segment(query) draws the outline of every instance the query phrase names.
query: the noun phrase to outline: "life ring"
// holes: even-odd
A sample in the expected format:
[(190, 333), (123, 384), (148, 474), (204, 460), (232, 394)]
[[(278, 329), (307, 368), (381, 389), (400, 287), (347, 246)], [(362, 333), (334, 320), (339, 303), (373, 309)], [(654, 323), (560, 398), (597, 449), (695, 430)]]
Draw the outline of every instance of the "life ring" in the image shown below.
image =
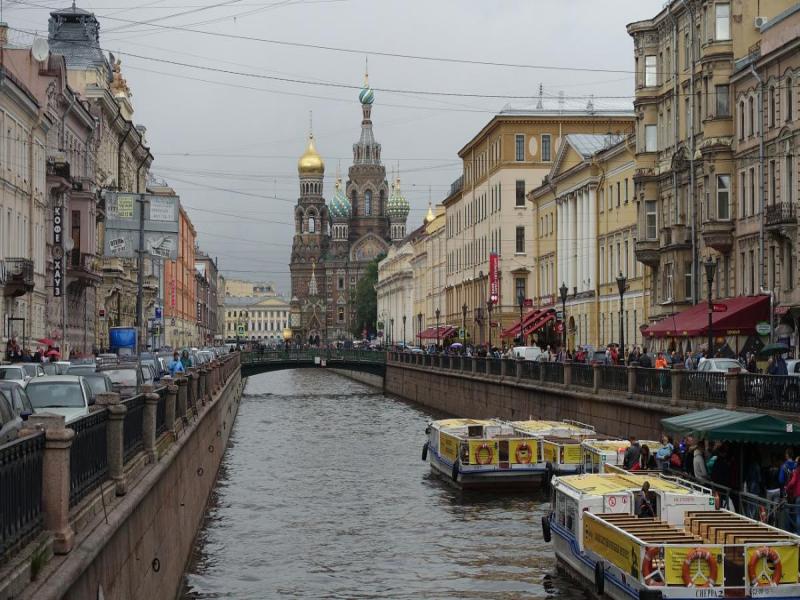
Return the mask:
[(532, 450), (530, 446), (527, 442), (523, 442), (518, 445), (517, 446), (515, 453), (516, 462), (519, 464), (530, 464), (532, 457)]
[(475, 454), (475, 458), (478, 465), (487, 465), (492, 463), (494, 454), (493, 448), (487, 443), (483, 443), (476, 449)]
[(665, 584), (664, 575), (660, 567), (657, 567), (654, 563), (655, 560), (660, 558), (660, 549), (657, 547), (649, 547), (646, 550), (644, 559), (642, 563), (642, 575), (647, 586), (664, 586)]
[[(759, 587), (772, 586), (779, 584), (782, 577), (782, 565), (780, 557), (774, 549), (765, 546), (758, 549), (751, 558), (748, 564), (748, 575), (751, 585)], [(773, 571), (772, 576), (765, 581), (761, 576), (768, 575), (766, 568), (760, 573), (755, 573), (760, 559), (764, 559), (766, 563), (771, 563), (773, 567)]]
[(764, 506), (759, 506), (759, 519), (762, 523), (766, 523), (768, 519), (768, 515), (766, 510)]
[[(718, 566), (715, 557), (707, 550), (696, 548), (688, 553), (682, 565), (682, 578), (687, 587), (702, 587), (700, 588), (712, 587), (717, 582)], [(708, 564), (709, 572), (709, 577), (703, 582), (699, 584), (695, 583), (690, 571), (693, 563), (702, 560)]]

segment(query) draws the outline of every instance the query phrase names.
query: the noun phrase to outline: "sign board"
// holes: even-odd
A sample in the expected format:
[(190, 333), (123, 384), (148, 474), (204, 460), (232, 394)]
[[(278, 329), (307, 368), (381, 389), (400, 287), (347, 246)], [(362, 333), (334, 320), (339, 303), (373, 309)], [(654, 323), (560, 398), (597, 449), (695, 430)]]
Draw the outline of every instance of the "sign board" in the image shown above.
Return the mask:
[(755, 329), (758, 334), (764, 336), (768, 335), (771, 331), (771, 325), (767, 322), (762, 321), (756, 324)]
[[(177, 196), (154, 196), (156, 195), (107, 192), (105, 196), (106, 208), (106, 218), (104, 255), (108, 257), (133, 258), (137, 256), (140, 249), (139, 244), (140, 227), (144, 232), (144, 245), (141, 249), (153, 257), (172, 260), (177, 259), (178, 244), (180, 201)], [(144, 222), (141, 221), (141, 203), (144, 203)]]
[(54, 248), (59, 248), (62, 252), (53, 252), (53, 297), (61, 297), (63, 293), (63, 270), (64, 266), (63, 255), (63, 206), (54, 206), (53, 211), (53, 242)]
[(239, 324), (237, 327), (237, 332), (240, 336), (245, 334), (245, 328), (243, 324)]
[(463, 338), (465, 337), (465, 333), (463, 328), (459, 328), (458, 332), (458, 336), (459, 338)]
[(727, 312), (728, 308), (726, 304), (722, 303), (713, 303), (712, 306), (712, 312), (717, 312), (721, 313), (723, 312)]
[(172, 197), (149, 196), (148, 199), (148, 207), (147, 216), (151, 221), (168, 222), (177, 222), (178, 219), (176, 211), (177, 204)]
[(527, 308), (532, 308), (533, 306), (533, 299), (531, 298), (525, 298), (523, 302), (523, 306)]
[(497, 304), (500, 299), (499, 276), (499, 257), (497, 253), (490, 253), (489, 260), (489, 281), (490, 299), (493, 304)]
[(157, 319), (161, 319), (162, 317), (162, 308), (157, 306), (156, 308), (155, 306), (155, 318)]

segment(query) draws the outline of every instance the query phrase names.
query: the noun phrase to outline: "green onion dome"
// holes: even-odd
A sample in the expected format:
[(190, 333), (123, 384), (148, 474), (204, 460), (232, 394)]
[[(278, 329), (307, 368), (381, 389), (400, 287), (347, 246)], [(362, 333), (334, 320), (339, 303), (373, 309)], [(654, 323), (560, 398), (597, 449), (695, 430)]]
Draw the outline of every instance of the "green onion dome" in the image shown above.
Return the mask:
[(352, 206), (350, 201), (342, 189), (341, 182), (341, 178), (337, 178), (334, 195), (330, 202), (329, 211), (331, 216), (334, 221), (342, 221), (349, 220), (352, 215)]
[(374, 101), (374, 92), (370, 86), (368, 81), (368, 77), (365, 73), (364, 83), (359, 93), (359, 99), (362, 105), (371, 105)]
[(400, 184), (400, 179), (398, 176), (392, 188), (392, 192), (387, 202), (387, 206), (386, 211), (391, 220), (405, 221), (410, 211), (410, 206), (408, 202), (401, 193)]

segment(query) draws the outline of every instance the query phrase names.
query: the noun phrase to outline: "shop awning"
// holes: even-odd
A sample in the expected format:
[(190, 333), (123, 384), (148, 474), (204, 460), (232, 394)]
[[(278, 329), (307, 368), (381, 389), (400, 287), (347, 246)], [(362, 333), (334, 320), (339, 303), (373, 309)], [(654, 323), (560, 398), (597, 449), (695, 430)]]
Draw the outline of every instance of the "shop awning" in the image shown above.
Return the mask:
[[(546, 309), (537, 309), (525, 314), (522, 321), (523, 331), (527, 336), (537, 331), (550, 321), (556, 319), (556, 311), (551, 307)], [(506, 338), (519, 336), (520, 326), (518, 321), (516, 324), (506, 329), (501, 332), (501, 337)]]
[(428, 327), (416, 336), (421, 339), (436, 340), (437, 338), (441, 341), (456, 334), (456, 328), (448, 325), (440, 325), (438, 328), (438, 336), (437, 333), (437, 327)]
[[(764, 295), (757, 296), (744, 296), (715, 301), (715, 305), (724, 305), (724, 312), (712, 312), (712, 330), (715, 335), (751, 335), (756, 333), (755, 327), (758, 322), (769, 320), (769, 297)], [(708, 334), (708, 306), (704, 301), (673, 316), (667, 317), (645, 329), (643, 333), (647, 337), (689, 337), (704, 336)]]
[(784, 444), (789, 445), (800, 445), (800, 425), (783, 420), (769, 415), (717, 409), (708, 409), (701, 411), (663, 419), (662, 425), (666, 431), (683, 436), (691, 435), (698, 439), (717, 441)]
[[(536, 309), (523, 315), (522, 323), (525, 331), (528, 332), (528, 327), (543, 311), (539, 309)], [(506, 329), (501, 332), (501, 337), (515, 337), (519, 335), (520, 327), (519, 320), (514, 325)]]

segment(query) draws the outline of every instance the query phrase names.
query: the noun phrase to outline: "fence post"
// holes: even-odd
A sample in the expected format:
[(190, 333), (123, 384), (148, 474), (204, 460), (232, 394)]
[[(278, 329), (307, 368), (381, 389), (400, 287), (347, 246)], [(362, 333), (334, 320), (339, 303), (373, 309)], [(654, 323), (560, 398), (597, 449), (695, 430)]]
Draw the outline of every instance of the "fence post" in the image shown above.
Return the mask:
[(107, 435), (107, 454), (109, 477), (114, 483), (116, 496), (123, 496), (127, 490), (127, 484), (124, 469), (124, 420), (128, 408), (122, 403), (118, 393), (108, 392), (110, 393), (98, 393), (96, 400), (96, 405), (105, 406), (108, 412)]
[(567, 387), (571, 385), (572, 381), (572, 361), (566, 359), (563, 364), (563, 384)]
[(165, 406), (165, 426), (167, 430), (174, 432), (175, 415), (176, 407), (176, 397), (178, 389), (172, 377), (170, 376), (163, 376), (160, 382), (166, 386), (166, 391), (164, 396)]
[(726, 387), (726, 408), (729, 410), (736, 410), (739, 403), (739, 398), (741, 379), (739, 376), (739, 371), (731, 369), (724, 374)]
[(637, 383), (637, 364), (628, 364), (627, 367), (627, 376), (628, 382), (627, 387), (627, 391), (630, 396), (636, 393)]
[(602, 376), (601, 365), (598, 363), (592, 363), (593, 373), (593, 393), (596, 394), (598, 393), (600, 388)]
[(180, 377), (176, 379), (177, 388), (176, 417), (183, 420), (186, 416), (188, 403), (187, 396), (188, 396), (189, 380), (185, 377)]
[(523, 359), (516, 359), (515, 362), (515, 377), (518, 383), (521, 381), (522, 375)]
[(487, 358), (484, 359), (484, 372), (487, 376), (491, 374), (491, 362), (490, 364), (491, 359), (487, 357)]
[(154, 392), (152, 385), (143, 386), (144, 403), (143, 418), (143, 448), (149, 462), (154, 462), (156, 457), (156, 429), (157, 411), (158, 403), (160, 398), (158, 394)]
[(188, 398), (188, 404), (196, 416), (198, 410), (197, 406), (199, 399), (199, 380), (200, 376), (196, 367), (190, 367), (189, 371), (189, 375), (190, 384)]
[(681, 398), (682, 379), (685, 375), (685, 370), (672, 368), (670, 372), (671, 394), (671, 405), (679, 405)]
[(43, 460), (42, 505), (44, 530), (53, 532), (53, 553), (58, 554), (66, 554), (71, 551), (74, 541), (74, 531), (69, 522), (70, 478), (70, 450), (75, 434), (72, 429), (66, 428), (64, 416), (45, 413), (31, 415), (27, 426), (45, 430), (45, 446)]

